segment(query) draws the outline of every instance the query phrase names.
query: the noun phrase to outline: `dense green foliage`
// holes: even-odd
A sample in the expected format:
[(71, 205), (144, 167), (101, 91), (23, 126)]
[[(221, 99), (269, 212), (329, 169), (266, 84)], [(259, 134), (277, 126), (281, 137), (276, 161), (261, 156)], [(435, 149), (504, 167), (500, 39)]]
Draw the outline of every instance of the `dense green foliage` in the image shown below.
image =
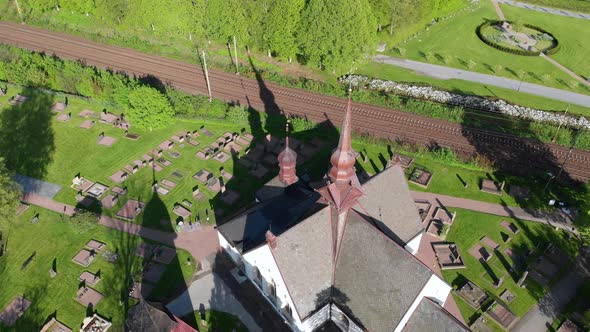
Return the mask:
[[(172, 36), (194, 40), (200, 46), (211, 40), (223, 44), (230, 43), (236, 35), (238, 47), (248, 46), (287, 60), (297, 59), (302, 62), (340, 73), (350, 70), (352, 64), (362, 62), (374, 49), (378, 31), (383, 31), (400, 38), (414, 33), (433, 21), (457, 11), (467, 5), (468, 0), (324, 0), (265, 0), (261, 1), (249, 0), (89, 0), (20, 0), (25, 21), (59, 21), (61, 16), (84, 16), (91, 17), (117, 32), (128, 31), (134, 34), (152, 34), (160, 39)], [(15, 7), (9, 3), (6, 12), (17, 17)], [(69, 26), (76, 18), (63, 19)]]
[[(5, 167), (3, 159), (0, 157), (0, 232), (5, 231), (9, 221), (11, 221), (15, 214), (18, 203), (18, 200), (20, 196), (20, 191), (18, 185), (13, 180), (10, 172)], [(2, 251), (0, 243), (0, 252)]]
[(174, 116), (174, 112), (167, 98), (154, 88), (147, 86), (142, 86), (136, 88), (130, 92), (128, 97), (129, 105), (126, 115), (131, 122), (141, 128), (146, 128), (150, 130), (163, 127), (170, 123)]
[(87, 211), (83, 210), (80, 210), (73, 216), (68, 219), (69, 223), (73, 229), (76, 233), (81, 234), (87, 233), (94, 230), (98, 225), (98, 215), (92, 212)]

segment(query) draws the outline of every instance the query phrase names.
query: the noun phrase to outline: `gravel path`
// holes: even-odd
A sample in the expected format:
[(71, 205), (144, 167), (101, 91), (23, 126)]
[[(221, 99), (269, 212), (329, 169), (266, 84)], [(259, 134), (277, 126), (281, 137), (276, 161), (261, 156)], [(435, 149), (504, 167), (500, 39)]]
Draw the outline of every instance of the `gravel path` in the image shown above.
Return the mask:
[(576, 12), (554, 8), (535, 5), (521, 2), (509, 0), (497, 0), (499, 3), (506, 4), (526, 9), (547, 13), (557, 15), (583, 19), (590, 20), (590, 14)]
[(514, 90), (539, 96), (562, 101), (565, 103), (571, 103), (587, 107), (590, 105), (590, 95), (586, 95), (563, 90), (506, 78), (492, 75), (478, 73), (455, 68), (448, 67), (404, 59), (383, 55), (376, 55), (373, 61), (413, 70), (424, 75), (439, 79), (458, 79)]

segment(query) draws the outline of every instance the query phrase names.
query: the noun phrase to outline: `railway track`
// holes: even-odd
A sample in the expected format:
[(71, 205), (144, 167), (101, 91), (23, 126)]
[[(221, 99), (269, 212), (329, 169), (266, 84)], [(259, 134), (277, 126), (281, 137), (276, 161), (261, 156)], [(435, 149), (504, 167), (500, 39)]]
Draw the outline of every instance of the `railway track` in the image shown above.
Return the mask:
[[(428, 145), (435, 143), (440, 146), (449, 147), (464, 155), (481, 155), (515, 167), (536, 167), (543, 170), (559, 168), (567, 160), (563, 169), (573, 178), (586, 181), (590, 178), (590, 151), (574, 150), (569, 154), (569, 149), (553, 144), (542, 143), (536, 140), (517, 137), (497, 132), (465, 127), (460, 124), (355, 102), (353, 106), (353, 125), (356, 132), (370, 134), (380, 138), (408, 141), (415, 144)], [(152, 75), (167, 84), (193, 94), (206, 94), (207, 90), (202, 69), (195, 65), (119, 47), (99, 44), (78, 37), (7, 22), (0, 22), (0, 42), (73, 60), (80, 60), (90, 65), (138, 76)], [(328, 120), (338, 124), (342, 118), (345, 100), (337, 97), (322, 95), (303, 90), (284, 87), (275, 84), (210, 69), (210, 78), (213, 96), (217, 98), (250, 106), (258, 110), (298, 115), (317, 122)]]

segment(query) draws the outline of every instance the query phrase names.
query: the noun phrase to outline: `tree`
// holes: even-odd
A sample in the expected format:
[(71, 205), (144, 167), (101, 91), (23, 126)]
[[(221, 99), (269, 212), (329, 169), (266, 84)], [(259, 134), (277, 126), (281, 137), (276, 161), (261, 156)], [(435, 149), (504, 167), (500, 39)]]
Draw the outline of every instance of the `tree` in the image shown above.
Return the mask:
[(297, 49), (297, 45), (295, 35), (297, 31), (297, 27), (301, 18), (301, 12), (305, 4), (305, 0), (274, 0), (271, 6), (265, 21), (265, 29), (267, 33), (265, 36), (265, 47), (273, 52), (281, 58), (290, 60), (296, 55)]
[(303, 56), (307, 63), (322, 68), (327, 68), (342, 73), (350, 70), (353, 64), (361, 60), (363, 56), (373, 52), (376, 41), (375, 21), (367, 0), (309, 0), (303, 12), (299, 32), (298, 39)]
[(93, 13), (96, 7), (95, 6), (94, 0), (60, 0), (60, 4), (63, 8), (74, 12), (88, 15), (91, 13)]
[(94, 229), (98, 224), (99, 219), (97, 214), (92, 212), (83, 210), (78, 210), (69, 220), (70, 224), (76, 232), (81, 234), (86, 233)]
[[(208, 0), (206, 5), (205, 26), (205, 31), (207, 35), (221, 42), (226, 43), (235, 35), (240, 43), (246, 43), (249, 41), (248, 30), (248, 20), (243, 2), (239, 0)], [(251, 24), (260, 24), (260, 22), (254, 22)]]
[(0, 231), (4, 230), (9, 226), (9, 222), (15, 217), (17, 207), (21, 193), (20, 186), (13, 180), (12, 175), (7, 169), (2, 158), (0, 158)]
[(127, 113), (127, 117), (133, 125), (143, 128), (151, 129), (163, 127), (170, 123), (174, 115), (174, 111), (171, 106), (169, 100), (157, 90), (148, 86), (140, 86), (131, 91), (128, 97), (129, 107)]
[(503, 70), (503, 66), (499, 64), (496, 64), (494, 67), (494, 73), (497, 74), (501, 74), (499, 73)]
[(126, 15), (129, 10), (129, 2), (126, 0), (95, 0), (96, 6), (96, 11), (99, 16), (111, 22), (115, 22), (120, 23), (124, 19)]

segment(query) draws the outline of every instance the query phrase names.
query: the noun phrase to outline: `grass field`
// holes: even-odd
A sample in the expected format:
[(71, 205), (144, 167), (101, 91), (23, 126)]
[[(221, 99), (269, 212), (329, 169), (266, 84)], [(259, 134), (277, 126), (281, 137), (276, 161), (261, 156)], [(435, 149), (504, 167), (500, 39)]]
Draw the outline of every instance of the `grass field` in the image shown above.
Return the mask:
[[(517, 297), (508, 306), (515, 315), (521, 316), (529, 310), (547, 290), (535, 283), (527, 283), (527, 288), (521, 288), (516, 285), (521, 273), (509, 273), (505, 265), (514, 263), (502, 251), (508, 248), (520, 253), (524, 252), (527, 248), (535, 250), (527, 260), (530, 264), (541, 254), (541, 249), (534, 249), (536, 245), (543, 249), (552, 243), (568, 253), (574, 258), (578, 252), (577, 242), (570, 239), (564, 231), (556, 231), (547, 225), (532, 223), (526, 223), (520, 220), (499, 217), (461, 209), (449, 208), (453, 211), (457, 211), (457, 216), (445, 240), (455, 242), (467, 268), (443, 271), (443, 276), (448, 283), (454, 286), (461, 286), (465, 278), (473, 282), (481, 288), (486, 290), (493, 298), (497, 298), (506, 288)], [(500, 245), (499, 253), (495, 251), (493, 256), (487, 263), (493, 274), (498, 278), (504, 277), (503, 285), (497, 289), (493, 286), (489, 271), (474, 257), (468, 251), (485, 235)], [(458, 305), (466, 321), (470, 324), (481, 314), (481, 310), (475, 310), (459, 297)], [(513, 222), (521, 231), (517, 234), (507, 243), (503, 239), (500, 233), (506, 231), (499, 225), (502, 220)]]
[[(386, 80), (393, 80), (399, 82), (408, 82), (425, 83), (451, 92), (495, 98), (503, 99), (515, 104), (542, 110), (563, 112), (566, 106), (565, 102), (559, 101), (508, 89), (485, 85), (456, 79), (446, 80), (435, 79), (407, 69), (378, 63), (371, 62), (364, 65), (358, 69), (357, 73), (359, 74)], [(590, 107), (585, 107), (571, 104), (568, 109), (571, 114), (577, 114), (586, 116), (590, 116)]]
[[(588, 94), (590, 90), (586, 87), (581, 85), (570, 87), (573, 78), (558, 70), (547, 61), (539, 57), (531, 57), (514, 55), (494, 49), (481, 42), (475, 33), (475, 29), (478, 25), (486, 20), (498, 20), (497, 16), (490, 1), (481, 1), (481, 7), (475, 10), (462, 13), (453, 19), (441, 22), (431, 27), (416, 39), (411, 40), (399, 46), (406, 50), (405, 57), (419, 61), (423, 61), (490, 74), (497, 75), (562, 89)], [(562, 48), (556, 55), (557, 61), (564, 61), (564, 66), (572, 66), (572, 70), (583, 76), (590, 76), (589, 59), (583, 54), (589, 54), (589, 34), (585, 33), (590, 27), (590, 21), (546, 14), (508, 6), (502, 6), (508, 20), (515, 20), (538, 25), (552, 33), (560, 42)], [(495, 72), (495, 65), (502, 65), (502, 70)], [(543, 75), (549, 75), (549, 79), (544, 82)], [(474, 63), (470, 69), (470, 60)], [(439, 58), (446, 59), (442, 62)]]
[[(130, 265), (139, 264), (139, 258), (133, 255), (140, 238), (102, 227), (98, 227), (85, 234), (79, 234), (68, 222), (68, 217), (32, 206), (13, 222), (10, 230), (1, 235), (7, 244), (4, 256), (0, 257), (0, 283), (2, 287), (0, 294), (0, 311), (17, 295), (22, 295), (33, 303), (24, 316), (20, 318), (12, 329), (0, 327), (1, 331), (38, 331), (49, 316), (54, 315), (59, 320), (74, 330), (79, 327), (87, 313), (87, 308), (76, 302), (75, 298), (80, 282), (77, 278), (82, 271), (100, 272), (101, 280), (94, 288), (105, 296), (94, 308), (95, 312), (113, 322), (113, 330), (120, 332), (123, 328), (126, 306), (134, 304), (133, 300), (125, 300), (124, 304), (120, 304), (121, 293), (127, 289), (125, 274)], [(120, 257), (114, 264), (107, 261), (100, 255), (86, 268), (72, 262), (72, 258), (91, 238), (106, 243), (105, 249), (118, 253)], [(194, 265), (176, 265), (172, 263), (154, 290), (157, 294), (178, 286), (191, 278), (194, 271)], [(178, 250), (178, 260), (184, 262), (190, 254)], [(54, 263), (58, 275), (51, 279), (48, 271)], [(39, 212), (39, 222), (33, 225), (29, 220)], [(31, 257), (33, 258), (25, 267), (25, 262)], [(178, 267), (181, 271), (172, 271)]]
[(543, 6), (565, 9), (574, 11), (585, 12), (590, 13), (590, 2), (586, 0), (522, 0), (520, 1)]

